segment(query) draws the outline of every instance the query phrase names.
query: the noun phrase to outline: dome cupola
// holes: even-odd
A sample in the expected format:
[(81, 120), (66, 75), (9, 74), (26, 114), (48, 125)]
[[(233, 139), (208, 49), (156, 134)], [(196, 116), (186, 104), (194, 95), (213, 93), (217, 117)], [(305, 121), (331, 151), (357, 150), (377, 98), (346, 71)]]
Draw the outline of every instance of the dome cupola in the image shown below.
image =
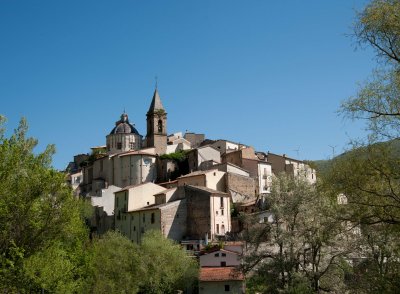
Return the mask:
[(120, 120), (115, 123), (115, 127), (111, 131), (107, 137), (107, 150), (110, 154), (115, 153), (125, 152), (131, 150), (139, 150), (142, 145), (142, 137), (134, 126), (134, 125), (129, 122), (128, 116), (125, 112), (120, 116)]
[(110, 135), (113, 134), (135, 134), (139, 135), (138, 131), (136, 129), (133, 125), (129, 123), (128, 115), (125, 112), (121, 115), (120, 120), (118, 120), (115, 124), (116, 126), (111, 130)]

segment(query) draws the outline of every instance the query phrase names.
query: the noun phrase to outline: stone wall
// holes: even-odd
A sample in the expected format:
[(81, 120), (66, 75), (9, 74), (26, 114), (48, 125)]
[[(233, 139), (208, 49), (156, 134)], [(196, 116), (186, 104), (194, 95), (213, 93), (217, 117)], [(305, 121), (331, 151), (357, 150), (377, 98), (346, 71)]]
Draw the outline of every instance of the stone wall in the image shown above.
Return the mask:
[(255, 197), (257, 188), (255, 180), (252, 178), (243, 176), (236, 174), (230, 173), (226, 173), (225, 175), (227, 191), (227, 193), (230, 189), (245, 195)]
[(188, 211), (187, 218), (187, 233), (190, 238), (195, 239), (204, 239), (206, 234), (211, 237), (210, 222), (210, 197), (209, 193), (197, 190), (191, 189), (186, 187), (185, 191)]
[(170, 239), (177, 241), (181, 241), (186, 234), (187, 228), (187, 212), (186, 199), (182, 200), (179, 200), (165, 207), (161, 208), (161, 230), (164, 236)]

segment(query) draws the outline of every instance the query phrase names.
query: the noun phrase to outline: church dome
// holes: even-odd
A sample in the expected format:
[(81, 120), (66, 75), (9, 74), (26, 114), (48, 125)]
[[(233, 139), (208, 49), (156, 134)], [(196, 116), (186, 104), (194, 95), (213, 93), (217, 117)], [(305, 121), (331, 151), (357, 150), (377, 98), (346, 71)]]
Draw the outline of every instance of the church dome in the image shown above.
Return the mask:
[(136, 129), (133, 125), (129, 123), (128, 115), (125, 113), (124, 112), (121, 116), (121, 119), (115, 123), (117, 125), (111, 130), (110, 134), (135, 134), (139, 135), (138, 131)]

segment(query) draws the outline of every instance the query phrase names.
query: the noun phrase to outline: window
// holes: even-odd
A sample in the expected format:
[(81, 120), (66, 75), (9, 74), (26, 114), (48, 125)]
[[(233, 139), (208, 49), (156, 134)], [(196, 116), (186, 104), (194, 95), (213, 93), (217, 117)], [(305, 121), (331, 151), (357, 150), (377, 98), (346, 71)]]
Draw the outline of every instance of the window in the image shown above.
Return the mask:
[(117, 149), (122, 149), (122, 144), (123, 143), (119, 142), (117, 144)]
[(129, 146), (131, 150), (135, 149), (135, 142), (131, 142), (130, 141)]
[(217, 224), (216, 227), (216, 233), (219, 234), (219, 224)]
[(221, 253), (221, 255), (222, 257), (226, 257), (226, 253)]
[(215, 257), (219, 257), (219, 253), (215, 253), (214, 256)]
[(220, 207), (223, 208), (224, 206), (224, 197), (220, 197)]
[(218, 215), (218, 211), (216, 211), (216, 215)]
[(225, 261), (221, 261), (221, 267), (226, 267), (226, 262)]
[(155, 213), (151, 213), (151, 223), (154, 224), (155, 222)]
[(134, 231), (136, 231), (136, 227), (134, 225), (133, 230)]
[(226, 293), (227, 292), (231, 291), (230, 290), (230, 285), (224, 285)]
[(159, 120), (158, 121), (158, 132), (161, 133), (162, 133), (163, 129), (163, 123), (161, 119)]
[(221, 215), (224, 215), (224, 210), (222, 208), (221, 213)]

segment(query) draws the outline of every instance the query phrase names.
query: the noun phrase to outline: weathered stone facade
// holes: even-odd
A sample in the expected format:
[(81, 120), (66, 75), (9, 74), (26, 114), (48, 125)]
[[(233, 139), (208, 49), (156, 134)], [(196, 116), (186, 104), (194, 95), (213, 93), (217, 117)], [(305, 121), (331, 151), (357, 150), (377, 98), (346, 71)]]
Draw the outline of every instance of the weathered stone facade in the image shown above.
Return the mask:
[(226, 185), (227, 189), (226, 191), (232, 190), (248, 196), (255, 197), (257, 189), (256, 185), (256, 181), (252, 178), (231, 173), (226, 173), (225, 176)]
[(167, 149), (167, 114), (161, 102), (157, 89), (156, 89), (153, 96), (152, 102), (149, 109), (147, 113), (147, 130), (146, 141), (147, 147), (155, 147), (155, 152), (159, 155), (165, 154)]

